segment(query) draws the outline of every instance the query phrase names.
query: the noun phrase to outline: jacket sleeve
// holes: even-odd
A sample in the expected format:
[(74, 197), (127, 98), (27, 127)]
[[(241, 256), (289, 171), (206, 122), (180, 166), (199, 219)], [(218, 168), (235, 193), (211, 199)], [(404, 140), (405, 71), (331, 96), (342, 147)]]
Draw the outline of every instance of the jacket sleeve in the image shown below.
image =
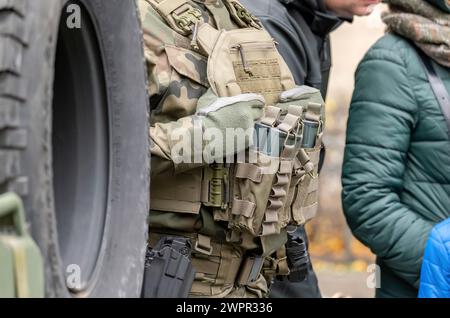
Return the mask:
[[(191, 86), (198, 85), (192, 82), (187, 78), (183, 78), (175, 71), (170, 62), (165, 48), (166, 44), (175, 45), (176, 34), (166, 24), (160, 17), (158, 13), (144, 0), (139, 0), (139, 3), (143, 33), (144, 53), (148, 76), (148, 91), (152, 113), (150, 120), (151, 124), (150, 132), (151, 146), (150, 150), (151, 156), (151, 172), (153, 176), (169, 170), (175, 170), (176, 166), (173, 161), (170, 147), (172, 141), (173, 133), (184, 131), (188, 134), (194, 130), (193, 113), (198, 98), (186, 99), (186, 109), (172, 107), (173, 112), (168, 114), (174, 118), (170, 121), (153, 116), (158, 113), (157, 109), (170, 108), (167, 104), (174, 103), (178, 103), (178, 98), (171, 93), (177, 88), (181, 89), (182, 85)], [(199, 165), (194, 164), (186, 164), (182, 169), (190, 169)], [(184, 116), (179, 116), (180, 112)]]
[(346, 146), (342, 176), (343, 188), (342, 196), (343, 206), (347, 221), (355, 236), (366, 245), (397, 275), (415, 288), (419, 288), (419, 276), (424, 248), (432, 225), (402, 202), (401, 193), (403, 189), (405, 167), (408, 161), (407, 154), (418, 108), (413, 90), (409, 84), (409, 77), (405, 60), (399, 51), (381, 48), (373, 48), (366, 56), (359, 66), (356, 77), (356, 86), (349, 114)]
[(435, 228), (431, 233), (425, 252), (422, 268), (419, 295), (420, 298), (446, 298), (450, 297), (450, 252), (446, 247), (440, 234)]

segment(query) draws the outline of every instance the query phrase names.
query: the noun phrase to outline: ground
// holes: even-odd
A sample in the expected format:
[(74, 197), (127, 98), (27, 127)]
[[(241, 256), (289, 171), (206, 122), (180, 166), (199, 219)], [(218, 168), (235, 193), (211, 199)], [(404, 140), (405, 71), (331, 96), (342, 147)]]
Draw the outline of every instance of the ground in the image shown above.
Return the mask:
[(367, 288), (366, 281), (369, 274), (364, 272), (342, 271), (323, 270), (316, 273), (318, 277), (320, 290), (321, 290), (323, 297), (340, 297), (363, 298), (373, 298), (375, 293), (374, 289)]

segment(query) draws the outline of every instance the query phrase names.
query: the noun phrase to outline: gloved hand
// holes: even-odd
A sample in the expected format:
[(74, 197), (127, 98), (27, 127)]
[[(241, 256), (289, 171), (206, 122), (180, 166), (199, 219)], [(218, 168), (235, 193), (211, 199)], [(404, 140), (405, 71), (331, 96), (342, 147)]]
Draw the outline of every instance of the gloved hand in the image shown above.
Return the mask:
[[(153, 155), (173, 163), (176, 172), (185, 171), (240, 152), (249, 147), (252, 141), (252, 134), (249, 133), (242, 137), (242, 133), (254, 127), (254, 122), (263, 116), (265, 103), (263, 96), (255, 94), (244, 94), (231, 97), (218, 97), (209, 89), (198, 101), (196, 114), (182, 118), (175, 122), (163, 123), (157, 123), (150, 131), (152, 143), (151, 151)], [(235, 142), (236, 129), (239, 129), (238, 136), (245, 138), (245, 142)], [(228, 133), (229, 137), (233, 138), (233, 142), (227, 142), (227, 128), (231, 128)], [(162, 171), (152, 166), (153, 171)], [(204, 154), (210, 154), (206, 159)]]
[(196, 116), (202, 119), (205, 128), (216, 128), (224, 131), (227, 128), (238, 128), (247, 129), (253, 127), (255, 121), (262, 117), (264, 111), (265, 101), (263, 95), (253, 94), (243, 94), (231, 97), (217, 97), (210, 89), (198, 100)]
[(292, 89), (281, 93), (279, 103), (275, 106), (281, 108), (283, 112), (288, 110), (288, 107), (292, 105), (302, 106), (305, 110), (309, 103), (315, 103), (323, 105), (324, 101), (319, 90), (315, 88), (307, 86), (298, 86)]
[[(201, 97), (198, 103), (196, 115), (197, 119), (201, 120), (204, 130), (205, 136), (209, 137), (212, 133), (215, 137), (206, 145), (207, 149), (206, 153), (210, 153), (212, 148), (219, 149), (224, 153), (212, 154), (211, 159), (217, 159), (233, 155), (242, 151), (251, 146), (253, 133), (250, 129), (254, 128), (255, 121), (259, 120), (264, 114), (265, 101), (263, 95), (251, 94), (243, 94), (231, 97), (217, 97), (210, 89), (206, 94)], [(235, 135), (245, 139), (244, 142), (235, 142)], [(227, 143), (227, 138), (234, 138), (232, 143), (229, 139)], [(222, 137), (220, 141), (219, 136)]]
[(302, 147), (307, 148), (312, 148), (317, 142), (318, 134), (322, 132), (325, 116), (325, 109), (323, 99), (319, 90), (308, 86), (298, 86), (291, 89), (280, 94), (279, 101), (275, 106), (262, 121), (265, 125), (272, 125), (276, 122), (278, 130), (291, 133), (293, 132), (302, 134)]

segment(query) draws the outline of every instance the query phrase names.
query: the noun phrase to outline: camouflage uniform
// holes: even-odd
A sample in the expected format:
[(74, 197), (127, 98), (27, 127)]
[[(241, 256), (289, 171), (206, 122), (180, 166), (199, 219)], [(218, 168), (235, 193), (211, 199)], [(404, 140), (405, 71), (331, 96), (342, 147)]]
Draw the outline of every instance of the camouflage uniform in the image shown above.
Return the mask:
[[(139, 0), (140, 10), (144, 33), (144, 47), (149, 77), (149, 90), (151, 105), (151, 124), (152, 184), (150, 220), (150, 245), (153, 246), (163, 235), (177, 235), (190, 238), (194, 242), (195, 248), (192, 258), (193, 264), (197, 271), (196, 277), (191, 293), (191, 297), (265, 297), (268, 292), (268, 282), (275, 275), (288, 275), (286, 256), (281, 248), (286, 240), (285, 221), (281, 222), (276, 214), (271, 224), (264, 214), (267, 197), (262, 210), (264, 220), (260, 220), (258, 229), (265, 230), (264, 238), (252, 231), (253, 216), (249, 223), (241, 222), (234, 217), (230, 206), (222, 207), (208, 203), (203, 190), (196, 189), (204, 187), (206, 176), (220, 171), (222, 180), (233, 181), (231, 177), (235, 170), (234, 165), (218, 171), (215, 165), (208, 166), (208, 173), (203, 170), (206, 162), (191, 164), (174, 164), (170, 147), (171, 143), (170, 136), (176, 129), (183, 128), (190, 132), (193, 128), (195, 115), (202, 101), (211, 91), (211, 79), (208, 71), (208, 58), (193, 40), (197, 31), (207, 36), (215, 30), (236, 30), (244, 27), (241, 20), (233, 19), (224, 0), (192, 0), (187, 4), (202, 14), (196, 18), (215, 29), (208, 29), (206, 25), (185, 34), (175, 30), (154, 6), (164, 0), (154, 0), (152, 5), (148, 0)], [(318, 146), (300, 160), (295, 168), (303, 172), (295, 184), (284, 183), (286, 196), (290, 197), (289, 206), (294, 203), (294, 194), (300, 181), (305, 179), (304, 167), (310, 167), (310, 161), (314, 163), (308, 174), (312, 176), (317, 170), (318, 154), (321, 150)], [(323, 104), (319, 91), (301, 89), (302, 95), (296, 102), (302, 110), (311, 101)], [(315, 179), (306, 177), (311, 185), (303, 190), (303, 203), (314, 205), (317, 200), (317, 187)], [(264, 267), (251, 281), (247, 279), (248, 269), (252, 269), (253, 253), (263, 255)], [(267, 177), (256, 176), (247, 170), (250, 178), (266, 180), (268, 192), (271, 188), (278, 173)], [(253, 191), (254, 185), (250, 182), (233, 186), (241, 191)], [(253, 18), (246, 20), (248, 27), (261, 28)], [(255, 199), (244, 201), (243, 210), (252, 204), (255, 216), (255, 204), (248, 201), (259, 201)], [(293, 79), (291, 84), (278, 85), (284, 89), (294, 88)], [(246, 227), (250, 228), (237, 234), (235, 229)], [(280, 66), (282, 75), (287, 68), (284, 64)], [(283, 83), (290, 83), (292, 76), (288, 77)], [(299, 222), (305, 221), (303, 216), (299, 216)], [(245, 102), (241, 102), (240, 107), (247, 106)], [(270, 63), (263, 63), (266, 70)], [(246, 67), (243, 59), (241, 67)], [(281, 202), (279, 208), (285, 208)], [(286, 113), (289, 105), (285, 105)]]

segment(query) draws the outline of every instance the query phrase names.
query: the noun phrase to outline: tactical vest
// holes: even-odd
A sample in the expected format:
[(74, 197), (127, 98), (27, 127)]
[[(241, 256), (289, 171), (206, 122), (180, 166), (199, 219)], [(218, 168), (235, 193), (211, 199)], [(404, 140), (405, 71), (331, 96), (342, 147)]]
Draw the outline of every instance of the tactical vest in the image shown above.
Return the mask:
[[(220, 240), (197, 233), (183, 231), (183, 235), (191, 237), (194, 242), (196, 252), (206, 257), (211, 265), (198, 264), (197, 270), (214, 278), (216, 287), (222, 283), (229, 286), (236, 284), (243, 286), (254, 284), (261, 271), (269, 279), (275, 275), (288, 275), (289, 271), (284, 248), (287, 224), (300, 225), (305, 223), (315, 215), (318, 203), (318, 165), (323, 127), (323, 105), (311, 104), (304, 107), (292, 106), (283, 111), (279, 107), (268, 106), (264, 117), (258, 124), (259, 131), (271, 138), (280, 138), (282, 147), (276, 157), (265, 147), (249, 150), (246, 155), (256, 158), (252, 163), (216, 164), (176, 174), (167, 173), (152, 177), (151, 210), (190, 215), (197, 215), (204, 206), (212, 212), (215, 221), (227, 226), (226, 245)], [(201, 1), (215, 17), (220, 15), (219, 30), (203, 21), (203, 13), (188, 0), (147, 0), (174, 31), (190, 40), (192, 51), (207, 57), (207, 79), (210, 87), (220, 98), (246, 93), (257, 93), (264, 96), (268, 105), (276, 105), (282, 93), (296, 87), (293, 77), (276, 47), (276, 43), (256, 18), (252, 15), (236, 0), (222, 0), (226, 7), (228, 18), (214, 6), (215, 1)], [(204, 286), (194, 284), (193, 293), (199, 295), (227, 293), (222, 288), (204, 290)], [(246, 251), (258, 250), (258, 255), (247, 255)], [(219, 266), (215, 258), (228, 260)]]

